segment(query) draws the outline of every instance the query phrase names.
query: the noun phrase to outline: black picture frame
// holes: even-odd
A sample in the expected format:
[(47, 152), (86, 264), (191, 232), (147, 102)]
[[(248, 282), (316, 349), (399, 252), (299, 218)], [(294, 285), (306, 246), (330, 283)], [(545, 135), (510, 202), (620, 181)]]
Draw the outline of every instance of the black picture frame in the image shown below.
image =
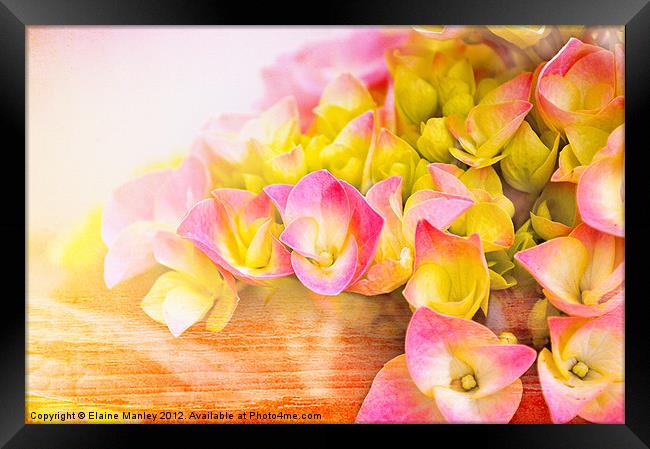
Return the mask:
[[(5, 147), (3, 154), (4, 169), (1, 176), (4, 210), (0, 220), (0, 227), (6, 264), (3, 282), (13, 289), (5, 290), (0, 361), (3, 370), (0, 385), (0, 444), (6, 447), (26, 448), (59, 447), (127, 447), (133, 434), (191, 432), (193, 439), (211, 430), (209, 426), (174, 426), (173, 431), (166, 426), (86, 425), (45, 425), (25, 424), (25, 306), (18, 297), (26, 293), (27, 271), (23, 283), (19, 274), (21, 260), (25, 268), (27, 191), (21, 198), (16, 187), (27, 183), (25, 116), (25, 57), (26, 27), (38, 25), (228, 25), (261, 24), (273, 20), (280, 24), (369, 24), (388, 25), (429, 23), (442, 24), (536, 24), (625, 25), (626, 57), (626, 145), (632, 158), (626, 165), (626, 195), (635, 206), (626, 210), (627, 297), (626, 306), (626, 425), (415, 426), (421, 437), (435, 444), (443, 434), (461, 443), (471, 437), (489, 441), (489, 447), (510, 448), (641, 448), (650, 445), (650, 369), (646, 350), (648, 317), (641, 308), (647, 296), (641, 271), (648, 238), (643, 236), (650, 228), (643, 223), (643, 196), (647, 190), (643, 183), (641, 155), (647, 149), (645, 108), (649, 101), (650, 6), (647, 0), (497, 0), (441, 1), (407, 0), (380, 2), (371, 0), (323, 3), (314, 1), (315, 8), (305, 8), (302, 17), (296, 17), (297, 7), (284, 7), (275, 2), (237, 2), (149, 0), (0, 0), (0, 78), (2, 82), (2, 124)], [(289, 426), (295, 438), (324, 441), (330, 437), (329, 426)], [(335, 426), (339, 432), (361, 434), (412, 431), (393, 426)], [(231, 432), (238, 426), (219, 426), (220, 440), (225, 432)], [(278, 426), (257, 426), (257, 431), (267, 433)], [(337, 434), (332, 442), (347, 436)], [(19, 154), (21, 145), (26, 154)]]

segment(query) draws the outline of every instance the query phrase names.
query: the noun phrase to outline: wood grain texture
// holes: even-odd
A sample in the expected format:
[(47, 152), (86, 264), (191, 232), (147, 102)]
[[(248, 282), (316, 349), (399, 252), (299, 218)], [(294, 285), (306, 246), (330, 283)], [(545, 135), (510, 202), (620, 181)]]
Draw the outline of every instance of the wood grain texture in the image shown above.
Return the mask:
[[(174, 338), (166, 328), (147, 317), (139, 307), (139, 302), (162, 270), (157, 269), (107, 291), (102, 279), (103, 248), (98, 240), (93, 243), (96, 252), (67, 267), (51, 258), (53, 236), (31, 236), (29, 241), (27, 314), (27, 422), (41, 422), (30, 413), (90, 410), (102, 412), (184, 412), (184, 419), (171, 422), (198, 422), (188, 419), (190, 412), (231, 412), (234, 419), (206, 419), (205, 422), (311, 422), (330, 423), (353, 422), (375, 375), (386, 361), (404, 352), (404, 335), (411, 313), (400, 293), (369, 298), (353, 294), (343, 294), (334, 298), (318, 297), (294, 282), (269, 297), (269, 290), (245, 285), (240, 292), (241, 300), (232, 320), (221, 333), (206, 332), (203, 323), (197, 323), (179, 338)], [(516, 334), (522, 343), (531, 343), (527, 325), (528, 312), (538, 297), (513, 291), (493, 294), (488, 317), (479, 319), (498, 333), (505, 329)], [(534, 366), (523, 376), (524, 394), (512, 423), (550, 422)], [(264, 413), (298, 413), (299, 419), (238, 419), (238, 413), (250, 411)], [(169, 422), (158, 419), (124, 420), (128, 422)], [(66, 422), (91, 422), (77, 419)]]

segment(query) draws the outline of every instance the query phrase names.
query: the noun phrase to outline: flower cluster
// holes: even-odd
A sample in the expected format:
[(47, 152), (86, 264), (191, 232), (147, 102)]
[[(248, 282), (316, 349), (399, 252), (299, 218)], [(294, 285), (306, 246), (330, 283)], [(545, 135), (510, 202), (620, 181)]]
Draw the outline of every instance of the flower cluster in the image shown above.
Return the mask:
[[(566, 422), (577, 416), (593, 422), (623, 422), (624, 181), (624, 132), (623, 51), (618, 34), (597, 29), (537, 27), (434, 27), (358, 31), (341, 40), (310, 46), (263, 71), (268, 95), (260, 103), (266, 109), (252, 116), (230, 115), (210, 120), (200, 131), (188, 156), (177, 166), (149, 173), (114, 190), (103, 214), (102, 237), (109, 249), (105, 261), (105, 281), (110, 288), (159, 264), (170, 269), (156, 280), (141, 305), (145, 313), (178, 336), (204, 318), (209, 330), (218, 331), (227, 324), (239, 301), (236, 282), (273, 288), (281, 277), (293, 276), (318, 295), (336, 295), (345, 291), (372, 296), (400, 290), (414, 313), (407, 329), (404, 354), (388, 362), (378, 373), (357, 417), (358, 422), (509, 422), (519, 406), (523, 389), (520, 377), (537, 361), (540, 384), (554, 422)], [(498, 336), (471, 318), (488, 312), (491, 292), (536, 282), (545, 298), (533, 309), (551, 343), (538, 354), (509, 332)]]

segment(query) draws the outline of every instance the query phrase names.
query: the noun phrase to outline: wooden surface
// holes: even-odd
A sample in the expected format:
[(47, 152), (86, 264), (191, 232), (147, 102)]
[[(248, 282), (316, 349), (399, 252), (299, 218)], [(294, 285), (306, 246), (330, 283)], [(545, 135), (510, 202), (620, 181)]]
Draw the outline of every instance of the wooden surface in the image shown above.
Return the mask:
[[(68, 419), (67, 422), (113, 422), (117, 420), (88, 421), (89, 412), (117, 412), (123, 422), (122, 411), (158, 413), (158, 419), (133, 419), (126, 422), (160, 422), (160, 411), (183, 412), (183, 419), (171, 422), (313, 422), (330, 423), (353, 422), (375, 375), (384, 363), (403, 352), (404, 335), (411, 312), (399, 293), (371, 298), (345, 293), (335, 298), (318, 297), (294, 282), (270, 297), (267, 290), (245, 285), (241, 292), (241, 301), (232, 320), (222, 332), (216, 334), (205, 331), (203, 323), (196, 324), (179, 338), (174, 338), (165, 327), (153, 321), (142, 312), (138, 304), (161, 270), (143, 275), (108, 291), (102, 281), (103, 248), (95, 233), (76, 242), (87, 251), (75, 259), (75, 245), (68, 245), (65, 263), (53, 256), (52, 246), (56, 235), (30, 235), (28, 258), (27, 335), (27, 422), (43, 422), (31, 413), (86, 412), (86, 419)], [(493, 295), (487, 323), (497, 334), (503, 330), (514, 332), (523, 343), (530, 343), (527, 321), (528, 311), (538, 297), (525, 297), (515, 292)], [(520, 407), (511, 422), (549, 422), (534, 366), (523, 377), (524, 393)], [(238, 418), (239, 413), (253, 411), (264, 413), (297, 413), (300, 418), (291, 420)], [(203, 413), (231, 412), (234, 419), (189, 419), (190, 412)]]

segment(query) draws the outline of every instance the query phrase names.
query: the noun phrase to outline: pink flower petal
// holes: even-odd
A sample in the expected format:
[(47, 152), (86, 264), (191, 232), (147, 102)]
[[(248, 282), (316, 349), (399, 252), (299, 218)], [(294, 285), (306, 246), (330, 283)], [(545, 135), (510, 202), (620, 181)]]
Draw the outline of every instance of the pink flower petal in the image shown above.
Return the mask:
[[(575, 38), (571, 38), (565, 45), (540, 71), (535, 96), (540, 115), (550, 128), (562, 131), (568, 126), (582, 124), (610, 130), (622, 123), (624, 119), (624, 98), (619, 96), (607, 101), (610, 97), (621, 93), (616, 91), (615, 62), (612, 53), (597, 46), (586, 44)], [(605, 95), (600, 100), (600, 104), (573, 105), (566, 103), (570, 97), (580, 101), (580, 97), (585, 97), (588, 90), (599, 86)], [(568, 88), (573, 89), (571, 96), (566, 92)]]
[(172, 170), (163, 170), (144, 175), (124, 184), (112, 192), (103, 213), (101, 231), (102, 239), (107, 246), (111, 246), (121, 231), (129, 225), (138, 221), (152, 221), (154, 217), (154, 207), (156, 195), (160, 188), (171, 175)]
[(260, 104), (265, 108), (286, 95), (292, 95), (297, 99), (304, 127), (313, 119), (312, 110), (317, 104), (325, 86), (337, 76), (347, 72), (360, 79), (369, 89), (382, 88), (389, 77), (385, 59), (386, 50), (403, 42), (408, 34), (406, 29), (388, 31), (378, 28), (369, 28), (351, 32), (343, 38), (317, 42), (308, 44), (296, 52), (281, 56), (274, 64), (263, 69), (262, 74), (265, 87), (265, 97)]
[(331, 245), (342, 244), (345, 240), (348, 230), (348, 226), (352, 213), (347, 194), (343, 185), (326, 170), (321, 170), (311, 173), (302, 178), (290, 192), (287, 201), (284, 218), (285, 225), (290, 223), (297, 218), (305, 216), (313, 217), (319, 225), (319, 248), (327, 248)]
[(515, 254), (515, 259), (538, 281), (542, 287), (548, 290), (555, 296), (576, 304), (580, 302), (580, 291), (579, 284), (588, 263), (589, 255), (583, 244), (573, 237), (559, 237)]
[(318, 223), (313, 217), (306, 216), (297, 218), (287, 225), (280, 236), (280, 241), (305, 257), (316, 259), (319, 258), (317, 247), (318, 232), (319, 228)]
[(239, 189), (222, 188), (212, 191), (212, 196), (223, 205), (228, 214), (228, 217), (231, 222), (236, 217), (240, 218), (238, 225), (243, 226), (249, 226), (256, 220), (261, 217), (267, 218), (271, 216), (272, 208), (272, 204), (269, 197), (263, 193), (256, 195), (248, 191)]
[(401, 232), (402, 204), (402, 180), (400, 176), (392, 176), (373, 185), (366, 194), (366, 200), (371, 207), (385, 219), (385, 229), (390, 230), (393, 234)]
[(340, 181), (345, 189), (348, 198), (351, 214), (348, 231), (351, 236), (355, 239), (358, 247), (358, 261), (355, 274), (351, 281), (353, 283), (360, 279), (366, 271), (374, 256), (379, 240), (384, 222), (383, 217), (372, 208), (356, 188), (344, 181)]
[(207, 199), (199, 202), (191, 209), (177, 230), (179, 235), (190, 240), (212, 260), (235, 275), (242, 275), (229, 260), (235, 260), (237, 256), (234, 248), (228, 244), (234, 239), (228, 212), (220, 201)]
[(156, 226), (151, 222), (144, 222), (140, 221), (132, 224), (123, 229), (113, 241), (104, 259), (104, 279), (108, 288), (112, 288), (119, 283), (136, 275), (143, 273), (156, 265), (156, 261), (153, 255), (153, 251), (152, 246), (154, 238), (160, 228)]
[(417, 225), (416, 230), (415, 244), (416, 252), (416, 267), (426, 263), (445, 263), (449, 262), (456, 263), (464, 260), (482, 260), (487, 271), (487, 266), (484, 259), (480, 240), (476, 234), (469, 237), (465, 238), (441, 231), (425, 220), (421, 220)]
[[(622, 312), (623, 307), (619, 308), (609, 313), (596, 318), (585, 321), (572, 317), (566, 319), (571, 325), (555, 338), (559, 346), (553, 346), (553, 353), (556, 357), (556, 364), (561, 360), (581, 360), (601, 375), (605, 381), (618, 381), (623, 379), (624, 373), (624, 330)], [(553, 333), (558, 333), (557, 329), (553, 329)], [(559, 321), (557, 316), (554, 321)]]
[(406, 355), (400, 355), (389, 361), (384, 366), (377, 374), (356, 418), (356, 423), (443, 423), (444, 419), (438, 410), (434, 399), (423, 394), (416, 386), (410, 377), (406, 364)]
[(471, 191), (457, 178), (462, 174), (462, 170), (455, 166), (450, 164), (433, 163), (428, 165), (428, 169), (433, 181), (435, 190), (450, 194), (468, 198), (472, 198)]
[(188, 210), (197, 202), (206, 197), (210, 188), (210, 176), (206, 167), (200, 159), (194, 156), (190, 156), (184, 160), (179, 168), (173, 171), (167, 180), (156, 194), (154, 211), (155, 221), (166, 224), (173, 228), (177, 227)]
[(536, 360), (537, 355), (536, 351), (527, 346), (519, 344), (498, 344), (460, 348), (455, 354), (474, 369), (474, 375), (478, 384), (478, 388), (471, 398), (477, 399), (489, 396), (509, 385), (524, 374)]
[(475, 155), (477, 158), (484, 159), (494, 158), (514, 134), (532, 107), (531, 102), (518, 100), (492, 105), (479, 105), (473, 108), (468, 115), (466, 122), (467, 131), (472, 137), (478, 146)]
[(374, 296), (389, 293), (403, 285), (408, 281), (412, 273), (412, 266), (413, 262), (411, 250), (405, 247), (401, 252), (398, 260), (386, 259), (382, 261), (371, 265), (364, 276), (345, 290), (368, 296)]
[(273, 202), (284, 220), (284, 213), (285, 215), (286, 206), (289, 194), (294, 186), (289, 184), (275, 184), (264, 187), (263, 190), (269, 197)]
[(603, 392), (584, 406), (579, 412), (579, 416), (593, 423), (606, 424), (625, 424), (624, 395), (624, 382), (614, 382), (607, 387)]
[(529, 99), (531, 90), (533, 75), (531, 72), (525, 72), (516, 76), (510, 80), (502, 84), (495, 89), (487, 93), (481, 100), (481, 104), (487, 105), (488, 104), (496, 104), (519, 100), (526, 101)]
[(465, 197), (427, 190), (420, 190), (412, 194), (407, 201), (406, 208), (403, 220), (403, 232), (407, 240), (412, 244), (414, 244), (417, 223), (421, 220), (425, 220), (438, 229), (445, 230), (458, 218), (474, 204), (473, 200)]

